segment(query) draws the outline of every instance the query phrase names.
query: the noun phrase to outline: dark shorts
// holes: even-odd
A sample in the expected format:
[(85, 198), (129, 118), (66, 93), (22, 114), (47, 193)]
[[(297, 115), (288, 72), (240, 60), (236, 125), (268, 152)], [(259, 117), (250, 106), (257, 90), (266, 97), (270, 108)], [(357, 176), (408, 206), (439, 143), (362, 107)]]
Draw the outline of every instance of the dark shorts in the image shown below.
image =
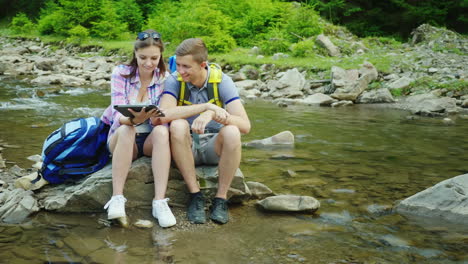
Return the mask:
[(135, 141), (137, 146), (138, 154), (137, 158), (144, 156), (143, 150), (144, 144), (144, 143), (146, 139), (150, 133), (136, 133)]

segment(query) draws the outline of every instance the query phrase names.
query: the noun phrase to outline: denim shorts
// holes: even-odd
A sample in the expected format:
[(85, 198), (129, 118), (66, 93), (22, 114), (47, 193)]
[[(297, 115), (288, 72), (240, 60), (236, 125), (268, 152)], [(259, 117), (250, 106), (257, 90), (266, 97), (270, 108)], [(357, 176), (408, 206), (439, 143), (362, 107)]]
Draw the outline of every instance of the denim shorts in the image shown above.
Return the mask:
[(198, 134), (192, 133), (192, 151), (195, 163), (195, 165), (217, 165), (219, 162), (219, 157), (215, 151), (215, 144), (218, 134), (219, 133), (212, 133)]
[(137, 146), (138, 154), (137, 158), (144, 156), (143, 150), (144, 144), (144, 143), (146, 139), (150, 133), (136, 133), (135, 142)]

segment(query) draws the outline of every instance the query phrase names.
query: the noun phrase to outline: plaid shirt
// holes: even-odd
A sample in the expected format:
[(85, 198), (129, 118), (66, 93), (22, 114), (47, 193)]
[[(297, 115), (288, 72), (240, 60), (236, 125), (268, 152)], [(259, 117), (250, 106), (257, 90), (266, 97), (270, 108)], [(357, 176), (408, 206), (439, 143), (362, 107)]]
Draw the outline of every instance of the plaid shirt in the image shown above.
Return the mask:
[[(120, 125), (119, 119), (123, 115), (112, 107), (118, 104), (139, 104), (135, 102), (141, 85), (139, 75), (138, 68), (135, 76), (129, 79), (122, 76), (123, 75), (127, 75), (131, 72), (131, 67), (126, 65), (120, 65), (115, 67), (111, 76), (111, 104), (104, 112), (101, 118), (102, 122), (111, 125), (108, 136), (108, 141)], [(152, 80), (148, 87), (149, 100), (151, 104), (159, 105), (160, 98), (163, 91), (163, 83), (168, 74), (168, 73), (162, 78), (160, 78), (159, 70), (156, 69)]]

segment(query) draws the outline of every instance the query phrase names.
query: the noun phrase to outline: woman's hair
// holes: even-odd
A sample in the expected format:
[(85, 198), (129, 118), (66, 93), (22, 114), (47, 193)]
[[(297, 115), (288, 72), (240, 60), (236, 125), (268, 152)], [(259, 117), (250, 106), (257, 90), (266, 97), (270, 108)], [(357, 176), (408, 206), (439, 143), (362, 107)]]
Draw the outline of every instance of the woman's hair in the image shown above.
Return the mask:
[(160, 74), (164, 75), (166, 71), (166, 66), (163, 57), (164, 45), (161, 38), (155, 40), (152, 36), (153, 33), (157, 33), (160, 37), (159, 33), (151, 29), (146, 30), (141, 33), (146, 33), (150, 36), (143, 40), (137, 37), (137, 38), (134, 44), (134, 48), (132, 58), (130, 63), (126, 65), (131, 67), (131, 72), (127, 75), (121, 75), (126, 78), (131, 78), (135, 76), (138, 68), (137, 59), (135, 53), (137, 50), (151, 46), (159, 47), (161, 53), (159, 61), (157, 68), (159, 69)]
[(208, 52), (205, 44), (202, 39), (198, 38), (190, 38), (185, 40), (177, 47), (177, 48), (175, 52), (176, 56), (181, 56), (192, 55), (194, 60), (198, 63), (201, 63), (208, 60)]

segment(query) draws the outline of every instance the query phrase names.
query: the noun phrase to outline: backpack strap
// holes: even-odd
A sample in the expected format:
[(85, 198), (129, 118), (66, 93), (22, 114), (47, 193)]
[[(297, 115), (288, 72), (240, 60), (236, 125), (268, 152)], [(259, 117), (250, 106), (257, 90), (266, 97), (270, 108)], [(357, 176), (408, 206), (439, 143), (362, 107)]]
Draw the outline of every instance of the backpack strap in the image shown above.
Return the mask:
[(218, 85), (222, 80), (222, 71), (218, 64), (210, 64), (210, 75), (209, 77), (207, 89), (209, 101), (208, 102), (216, 105), (220, 107), (223, 107), (223, 105), (219, 98), (219, 92)]
[(185, 105), (189, 105), (193, 104), (189, 101), (190, 95), (190, 89), (187, 88), (186, 82), (184, 82), (180, 74), (178, 72), (177, 75), (177, 79), (180, 83), (181, 84), (179, 92), (178, 101), (177, 105), (180, 106)]
[[(209, 99), (208, 103), (213, 103), (220, 107), (223, 107), (223, 104), (219, 98), (219, 92), (218, 85), (222, 80), (222, 71), (219, 65), (215, 64), (210, 64), (210, 73), (207, 86), (208, 99)], [(180, 74), (178, 72), (177, 76), (177, 80), (181, 83), (178, 99), (177, 106), (189, 105), (193, 104), (189, 101), (190, 95), (190, 91), (187, 87), (186, 83), (183, 80)]]

